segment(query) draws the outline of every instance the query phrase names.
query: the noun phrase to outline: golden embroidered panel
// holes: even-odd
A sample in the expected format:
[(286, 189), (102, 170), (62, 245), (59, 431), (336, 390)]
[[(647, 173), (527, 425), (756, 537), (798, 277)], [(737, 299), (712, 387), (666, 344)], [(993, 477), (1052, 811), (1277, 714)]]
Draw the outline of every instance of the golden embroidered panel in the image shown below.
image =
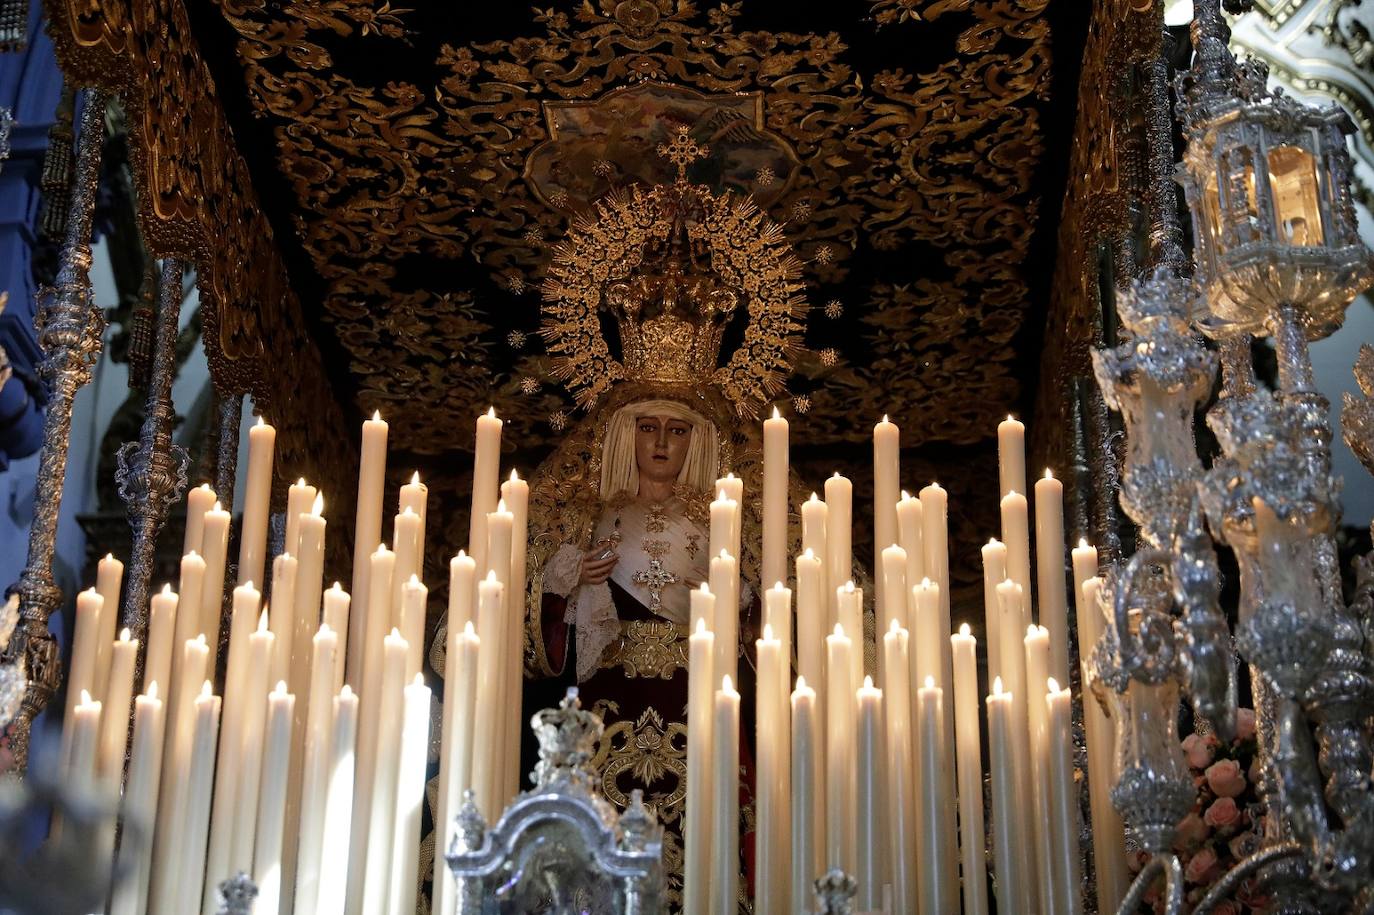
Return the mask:
[(1035, 307), (1031, 258), (1043, 195), (1056, 183), (1046, 166), (1046, 127), (1053, 83), (1049, 0), (892, 0), (821, 5), (757, 1), (706, 5), (679, 0), (592, 0), (539, 7), (485, 4), (454, 15), (446, 5), (314, 0), (281, 3), (220, 0), (196, 7), (193, 18), (268, 213), (277, 227), (292, 277), (336, 360), (332, 381), (365, 413), (382, 409), (397, 441), (420, 456), (467, 446), (474, 404), (494, 401), (514, 439), (534, 448), (554, 439), (578, 408), (551, 379), (539, 327), (539, 290), (555, 244), (573, 219), (615, 190), (672, 180), (673, 166), (654, 151), (679, 126), (712, 152), (688, 173), (695, 182), (751, 195), (780, 226), (802, 262), (810, 313), (787, 395), (807, 446), (861, 443), (872, 420), (887, 411), (904, 427), (904, 445), (983, 443), (1002, 414), (1024, 408), (1022, 342)]

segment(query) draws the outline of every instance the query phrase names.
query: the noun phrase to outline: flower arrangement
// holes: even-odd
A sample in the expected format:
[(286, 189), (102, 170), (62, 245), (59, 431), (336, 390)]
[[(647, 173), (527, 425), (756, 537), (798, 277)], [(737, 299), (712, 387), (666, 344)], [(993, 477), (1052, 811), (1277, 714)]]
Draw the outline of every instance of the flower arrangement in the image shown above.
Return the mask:
[[(1254, 711), (1239, 709), (1235, 739), (1224, 745), (1212, 734), (1190, 733), (1181, 744), (1198, 793), (1192, 810), (1178, 825), (1174, 848), (1182, 864), (1185, 882), (1185, 900), (1189, 908), (1199, 902), (1212, 884), (1238, 862), (1258, 850), (1264, 830), (1264, 810), (1256, 790), (1258, 763)], [(1252, 880), (1243, 882), (1233, 898), (1223, 901), (1213, 911), (1218, 915), (1242, 915), (1263, 910), (1267, 902), (1256, 883)], [(1164, 912), (1164, 889), (1162, 877), (1147, 892), (1141, 912)], [(1138, 873), (1150, 859), (1147, 853), (1138, 850), (1130, 855), (1130, 868)]]

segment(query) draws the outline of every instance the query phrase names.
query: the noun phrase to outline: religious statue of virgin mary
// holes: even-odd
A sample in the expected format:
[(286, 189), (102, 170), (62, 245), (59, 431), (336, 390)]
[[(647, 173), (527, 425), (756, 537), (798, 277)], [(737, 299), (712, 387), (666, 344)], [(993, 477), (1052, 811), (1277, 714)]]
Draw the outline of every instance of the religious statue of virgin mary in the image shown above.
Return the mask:
[[(622, 808), (637, 787), (665, 827), (664, 856), (671, 905), (680, 905), (686, 766), (689, 592), (709, 576), (709, 507), (716, 478), (732, 472), (744, 482), (740, 604), (741, 677), (750, 677), (759, 564), (761, 448), (755, 416), (782, 387), (801, 328), (800, 266), (780, 230), (751, 200), (688, 183), (683, 165), (699, 150), (683, 133), (662, 151), (679, 166), (678, 182), (623, 192), (576, 220), (555, 253), (544, 284), (544, 336), (559, 376), (588, 412), (531, 479), (528, 610), (526, 624), (526, 671), (531, 677), (576, 680), (584, 704), (601, 714), (606, 726), (594, 764), (603, 796)], [(721, 351), (726, 337), (736, 341), (728, 360)]]

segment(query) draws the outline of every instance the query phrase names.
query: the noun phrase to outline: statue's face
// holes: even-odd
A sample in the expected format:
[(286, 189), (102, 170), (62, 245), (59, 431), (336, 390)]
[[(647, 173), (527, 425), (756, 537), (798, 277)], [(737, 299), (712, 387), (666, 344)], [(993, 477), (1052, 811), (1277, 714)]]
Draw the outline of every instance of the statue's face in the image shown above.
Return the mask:
[(692, 435), (692, 424), (683, 420), (662, 416), (639, 416), (636, 422), (635, 449), (637, 467), (641, 478), (657, 482), (670, 482), (676, 480), (684, 465)]

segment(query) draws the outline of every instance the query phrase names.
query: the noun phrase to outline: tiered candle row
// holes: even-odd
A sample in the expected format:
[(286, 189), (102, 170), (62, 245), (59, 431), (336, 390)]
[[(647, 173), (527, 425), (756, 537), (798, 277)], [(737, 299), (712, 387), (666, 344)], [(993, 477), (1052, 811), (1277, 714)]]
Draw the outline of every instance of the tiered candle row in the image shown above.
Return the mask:
[[(422, 669), (428, 591), (422, 579), (428, 492), (417, 476), (400, 489), (390, 548), (380, 542), (387, 427), (377, 416), (364, 424), (356, 526), (365, 548), (354, 548), (353, 594), (339, 584), (322, 588), (326, 530), (323, 497), (303, 479), (288, 489), (284, 551), (271, 562), (271, 608), (265, 605), (251, 575), (265, 572), (266, 523), (275, 431), (261, 420), (251, 431), (237, 588), (233, 588), (223, 694), (214, 693), (230, 517), (207, 485), (188, 493), (185, 550), (177, 591), (167, 586), (151, 600), (143, 692), (133, 700), (135, 659), (140, 646), (127, 630), (113, 640), (123, 566), (111, 556), (99, 563), (96, 587), (80, 595), (62, 762), (74, 783), (121, 796), (122, 839), (115, 853), (113, 827), (104, 840), (130, 875), (113, 890), (111, 913), (214, 913), (218, 882), (243, 870), (258, 884), (257, 913), (406, 913), (415, 911), (431, 702)], [(516, 474), (498, 486), (501, 421), (491, 413), (478, 419), (472, 557), (461, 551), (450, 563), (445, 709), (441, 752), (441, 848), (447, 848), (462, 792), (473, 787), (485, 814), (494, 819), (518, 790), (520, 659), (528, 487)], [(435, 908), (451, 908), (453, 886), (443, 865), (436, 869)], [(129, 778), (121, 785), (130, 699), (135, 706)]]
[[(797, 682), (788, 697), (792, 656), (792, 592), (779, 580), (764, 592), (764, 636), (756, 642), (757, 675), (755, 911), (809, 911), (812, 883), (823, 871), (836, 866), (858, 878), (858, 911), (987, 912), (977, 645), (968, 624), (951, 633), (946, 493), (934, 483), (914, 498), (898, 491), (898, 429), (885, 418), (874, 430), (876, 623), (870, 644), (864, 630), (864, 594), (854, 583), (851, 546), (852, 486), (838, 473), (800, 507), (803, 553), (795, 558)], [(1035, 485), (1035, 528), (1024, 494), (1024, 427), (1011, 418), (999, 427), (1002, 537), (983, 548), (990, 693), (986, 699), (992, 765), (994, 843), (1000, 910), (1053, 915), (1081, 911), (1072, 735), (1062, 485), (1049, 472)], [(693, 599), (689, 718), (686, 913), (733, 913), (738, 783), (737, 697), (730, 683), (735, 671), (738, 575), (717, 577), (714, 560), (712, 579)], [(785, 568), (777, 517), (787, 512), (788, 423), (776, 414), (764, 424), (763, 568)], [(1094, 827), (1110, 830), (1112, 817), (1106, 797), (1112, 738), (1096, 707), (1087, 716)], [(1102, 626), (1093, 598), (1096, 553), (1082, 545), (1073, 555), (1080, 644), (1094, 645)], [(722, 564), (738, 553), (717, 553), (717, 540), (738, 521), (743, 486), (731, 476), (732, 493), (719, 480), (712, 510), (713, 553)], [(1097, 853), (1100, 901), (1112, 909), (1125, 888), (1119, 842)], [(711, 600), (729, 589), (724, 611)], [(866, 647), (877, 661), (865, 673)]]

